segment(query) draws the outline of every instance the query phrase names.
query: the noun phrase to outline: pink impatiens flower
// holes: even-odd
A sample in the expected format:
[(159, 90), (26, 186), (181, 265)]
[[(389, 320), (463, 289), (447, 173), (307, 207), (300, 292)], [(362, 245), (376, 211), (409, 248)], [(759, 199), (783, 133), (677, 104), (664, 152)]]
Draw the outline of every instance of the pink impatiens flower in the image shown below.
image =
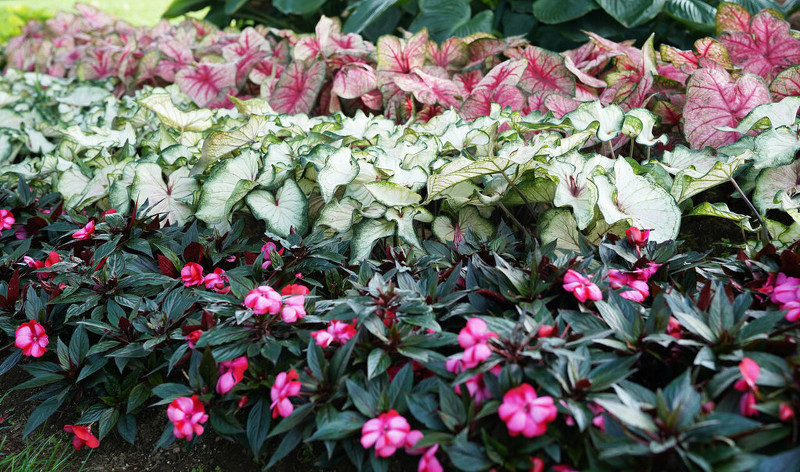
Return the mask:
[(592, 283), (589, 279), (574, 270), (569, 269), (564, 276), (563, 288), (567, 291), (572, 292), (575, 297), (582, 303), (586, 302), (587, 299), (597, 301), (602, 299), (602, 293), (596, 284)]
[(185, 339), (187, 340), (189, 348), (194, 350), (195, 345), (203, 334), (203, 330), (198, 329), (191, 332), (187, 335)]
[(73, 446), (76, 451), (81, 449), (84, 445), (90, 448), (97, 448), (99, 445), (99, 441), (91, 432), (91, 427), (74, 425), (64, 425), (64, 431), (74, 434), (73, 441)]
[(272, 402), (271, 406), (273, 419), (278, 416), (286, 417), (290, 416), (294, 408), (289, 398), (299, 394), (301, 387), (301, 382), (298, 381), (299, 375), (293, 368), (289, 371), (279, 373), (276, 377), (275, 382), (271, 388), (270, 394)]
[(608, 275), (610, 286), (615, 289), (625, 288), (628, 289), (620, 293), (621, 297), (640, 303), (644, 301), (649, 294), (649, 287), (647, 283), (647, 278), (643, 278), (640, 274), (632, 274), (623, 272), (616, 269), (610, 269)]
[(224, 286), (228, 281), (228, 277), (224, 275), (225, 271), (220, 268), (215, 268), (213, 272), (205, 276), (203, 280), (206, 289), (213, 290), (218, 293), (224, 294), (229, 293), (231, 289), (230, 286)]
[(15, 219), (13, 215), (10, 210), (4, 209), (0, 209), (0, 236), (2, 236), (2, 230), (13, 228), (12, 227), (15, 222)]
[(627, 240), (630, 244), (638, 249), (642, 246), (646, 245), (648, 241), (650, 232), (649, 230), (642, 230), (638, 228), (634, 227), (629, 227), (625, 232)]
[(281, 311), (282, 301), (281, 295), (269, 286), (259, 286), (252, 290), (245, 296), (244, 305), (252, 309), (257, 314), (264, 314), (268, 313), (273, 315), (277, 314)]
[(759, 411), (755, 408), (756, 402), (755, 394), (751, 390), (742, 395), (739, 405), (741, 414), (744, 416), (749, 417), (757, 416)]
[(95, 221), (89, 221), (84, 227), (76, 231), (72, 234), (72, 238), (81, 240), (90, 238), (94, 232), (95, 228)]
[(189, 287), (203, 284), (204, 281), (203, 270), (202, 266), (194, 262), (188, 262), (181, 270), (181, 278), (184, 282), (184, 286)]
[(788, 421), (795, 416), (795, 413), (791, 406), (785, 403), (781, 403), (779, 406), (779, 419), (784, 422)]
[(191, 397), (179, 397), (172, 401), (168, 407), (167, 412), (168, 419), (174, 424), (173, 434), (178, 439), (184, 439), (191, 440), (194, 434), (201, 435), (204, 430), (202, 423), (205, 423), (209, 418), (205, 411), (204, 406), (196, 394)]
[(279, 255), (283, 253), (283, 248), (277, 251), (277, 245), (272, 242), (267, 242), (262, 246), (261, 251), (263, 255), (262, 269), (267, 270), (271, 265), (271, 252), (276, 251)]
[(465, 349), (461, 359), (464, 368), (468, 369), (476, 366), (491, 356), (491, 350), (488, 345), (489, 338), (497, 337), (496, 333), (487, 330), (487, 326), (484, 320), (477, 318), (472, 318), (467, 321), (466, 327), (460, 331), (458, 337), (459, 345)]
[(742, 392), (749, 390), (757, 391), (756, 382), (760, 374), (760, 367), (754, 360), (745, 357), (738, 366), (743, 378), (738, 380), (734, 385), (734, 388)]
[(295, 284), (289, 284), (282, 289), (281, 294), (286, 299), (283, 299), (283, 306), (281, 312), (281, 317), (284, 322), (288, 323), (292, 323), (306, 316), (306, 312), (304, 307), (305, 299), (305, 295), (309, 294), (309, 289), (303, 285)]
[(499, 416), (506, 424), (511, 436), (523, 435), (530, 438), (544, 434), (547, 428), (547, 423), (554, 421), (557, 414), (557, 409), (551, 396), (537, 397), (534, 388), (526, 383), (507, 391), (503, 398), (503, 402), (498, 409)]
[(355, 322), (351, 323), (347, 323), (343, 321), (335, 320), (331, 320), (325, 330), (314, 331), (310, 333), (315, 340), (316, 344), (324, 348), (328, 347), (333, 343), (346, 344), (356, 333)]
[(775, 281), (775, 285), (770, 296), (772, 302), (779, 305), (780, 310), (787, 310), (785, 317), (786, 321), (795, 322), (800, 319), (800, 279), (793, 277), (789, 277), (782, 273), (779, 273)]
[(382, 414), (375, 418), (368, 420), (362, 427), (362, 436), (360, 441), (365, 450), (375, 445), (375, 455), (381, 457), (389, 457), (399, 448), (405, 445), (407, 435), (410, 431), (410, 426), (407, 420), (394, 409)]
[(42, 357), (47, 350), (46, 347), (50, 342), (44, 328), (36, 320), (31, 320), (20, 325), (15, 332), (15, 347), (22, 349), (23, 355), (34, 357)]
[(418, 466), (418, 472), (443, 472), (443, 468), (438, 460), (435, 455), (438, 450), (439, 444), (435, 444), (428, 448), (420, 459)]
[(217, 394), (226, 394), (237, 384), (243, 379), (243, 376), (248, 367), (248, 361), (246, 356), (242, 356), (233, 360), (220, 362), (218, 366), (219, 375), (216, 387)]

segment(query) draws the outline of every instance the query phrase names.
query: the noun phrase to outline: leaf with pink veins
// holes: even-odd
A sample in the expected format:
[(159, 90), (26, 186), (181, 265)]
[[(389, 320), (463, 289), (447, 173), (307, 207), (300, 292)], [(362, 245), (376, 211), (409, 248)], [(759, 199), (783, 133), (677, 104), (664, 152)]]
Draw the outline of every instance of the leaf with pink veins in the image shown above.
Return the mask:
[(529, 92), (537, 91), (552, 91), (570, 95), (575, 93), (575, 75), (568, 70), (561, 55), (535, 46), (528, 46), (519, 53), (515, 52), (510, 56), (516, 59), (523, 59), (527, 61), (527, 65), (518, 84), (520, 88)]
[(770, 91), (774, 100), (777, 101), (789, 96), (800, 96), (800, 65), (795, 65), (784, 70), (777, 75), (770, 84)]
[(717, 35), (721, 34), (726, 31), (731, 32), (742, 32), (747, 33), (751, 32), (751, 16), (747, 9), (741, 5), (728, 2), (724, 2), (718, 6), (715, 20), (716, 26), (716, 31)]
[(312, 109), (325, 78), (326, 67), (324, 62), (320, 61), (308, 67), (299, 62), (293, 62), (285, 69), (273, 92), (269, 102), (275, 111), (288, 114), (309, 113)]
[(427, 53), (435, 65), (442, 67), (450, 71), (462, 70), (466, 63), (469, 49), (466, 43), (460, 38), (453, 37), (448, 39), (439, 45), (433, 41), (428, 41)]
[(423, 30), (408, 39), (402, 39), (391, 36), (383, 36), (379, 38), (377, 48), (377, 70), (382, 72), (393, 73), (409, 73), (416, 68), (422, 68), (425, 61), (425, 55), (427, 44), (427, 30)]
[(183, 92), (190, 96), (199, 107), (221, 107), (228, 99), (223, 95), (235, 86), (236, 68), (234, 64), (226, 63), (222, 64), (216, 63), (201, 63), (196, 66), (190, 66), (176, 73), (175, 82)]
[(719, 40), (727, 48), (731, 62), (740, 67), (745, 71), (758, 75), (769, 81), (785, 68), (800, 63), (800, 41), (791, 35), (789, 23), (774, 16), (768, 12), (763, 12), (756, 15), (751, 22), (751, 32), (724, 32)]
[(496, 89), (492, 89), (485, 87), (478, 88), (465, 100), (459, 111), (460, 115), (466, 119), (471, 120), (483, 116), (489, 116), (491, 108), (491, 103), (499, 103), (503, 108), (509, 107), (513, 110), (522, 110), (526, 105), (526, 98), (520, 89), (515, 86), (503, 85)]
[(729, 73), (722, 69), (697, 69), (689, 79), (683, 116), (684, 120), (684, 130), (687, 140), (693, 149), (701, 149), (707, 146), (720, 147), (734, 142), (742, 135), (718, 130), (714, 127), (723, 127), (736, 128), (740, 120), (746, 116), (754, 107), (771, 101), (769, 91), (762, 78), (751, 74), (746, 74), (734, 80)]
[(375, 72), (371, 65), (358, 63), (352, 63), (346, 65), (337, 71), (333, 81), (333, 92), (340, 97), (348, 99), (352, 99), (359, 98), (377, 87)]
[(237, 69), (236, 76), (236, 82), (237, 86), (243, 86), (248, 76), (254, 65), (269, 55), (271, 47), (268, 41), (251, 27), (243, 29), (237, 42), (230, 43), (222, 48), (222, 55), (227, 61), (235, 64)]
[(474, 89), (484, 89), (494, 90), (506, 86), (516, 86), (522, 78), (527, 66), (526, 60), (512, 60), (510, 59), (494, 67), (477, 85)]
[(448, 106), (459, 106), (459, 100), (455, 97), (459, 95), (459, 90), (456, 84), (452, 81), (448, 79), (442, 79), (426, 73), (419, 69), (414, 69), (411, 74), (405, 74), (394, 76), (394, 83), (403, 91), (412, 93), (420, 103), (433, 105), (438, 104)]

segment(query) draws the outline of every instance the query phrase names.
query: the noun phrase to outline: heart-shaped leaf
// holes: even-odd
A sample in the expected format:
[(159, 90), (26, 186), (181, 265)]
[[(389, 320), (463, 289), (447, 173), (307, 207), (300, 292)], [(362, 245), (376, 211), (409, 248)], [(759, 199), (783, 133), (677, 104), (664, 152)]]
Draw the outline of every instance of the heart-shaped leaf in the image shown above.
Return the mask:
[(299, 234), (303, 235), (308, 227), (308, 201), (306, 196), (294, 180), (288, 178), (275, 195), (265, 190), (255, 190), (246, 195), (245, 200), (253, 215), (265, 222), (268, 230), (281, 237), (288, 237), (292, 228)]
[(158, 164), (150, 163), (140, 163), (136, 167), (131, 189), (131, 197), (141, 205), (147, 200), (150, 205), (146, 216), (160, 215), (171, 224), (184, 224), (193, 213), (191, 204), (194, 192), (199, 188), (197, 181), (189, 175), (189, 168), (181, 167), (176, 170), (165, 180), (162, 176), (162, 169)]

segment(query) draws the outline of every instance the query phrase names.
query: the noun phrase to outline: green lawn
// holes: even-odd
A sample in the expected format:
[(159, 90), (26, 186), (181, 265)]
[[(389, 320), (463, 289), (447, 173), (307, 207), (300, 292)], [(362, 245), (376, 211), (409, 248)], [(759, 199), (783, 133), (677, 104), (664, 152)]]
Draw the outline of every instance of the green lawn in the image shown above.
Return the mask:
[[(154, 25), (159, 21), (171, 0), (82, 0), (81, 3), (85, 3), (99, 8), (133, 24), (140, 25)], [(17, 5), (22, 5), (31, 9), (41, 9), (54, 12), (61, 9), (70, 10), (78, 0), (0, 0), (0, 6)]]

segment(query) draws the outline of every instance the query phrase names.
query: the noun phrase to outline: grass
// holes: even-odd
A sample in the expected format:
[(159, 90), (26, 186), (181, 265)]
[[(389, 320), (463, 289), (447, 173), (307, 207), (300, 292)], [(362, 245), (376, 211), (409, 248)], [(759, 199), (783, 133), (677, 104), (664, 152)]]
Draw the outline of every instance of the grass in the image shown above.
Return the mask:
[[(146, 25), (153, 26), (160, 20), (162, 14), (171, 2), (167, 0), (81, 0), (80, 3), (85, 3), (112, 14), (121, 19), (136, 25)], [(24, 6), (30, 9), (41, 9), (53, 13), (59, 10), (73, 10), (74, 3), (79, 3), (79, 0), (0, 0), (0, 6)]]

